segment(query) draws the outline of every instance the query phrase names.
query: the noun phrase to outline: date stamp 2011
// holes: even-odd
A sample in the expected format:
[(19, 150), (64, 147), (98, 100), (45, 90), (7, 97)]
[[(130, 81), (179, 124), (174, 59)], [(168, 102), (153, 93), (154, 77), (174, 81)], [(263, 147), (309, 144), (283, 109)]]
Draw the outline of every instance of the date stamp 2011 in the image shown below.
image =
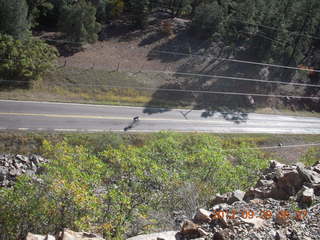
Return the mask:
[(228, 219), (235, 219), (238, 217), (240, 217), (244, 219), (251, 219), (257, 217), (264, 219), (270, 219), (276, 216), (281, 219), (286, 220), (292, 218), (296, 220), (303, 220), (308, 214), (307, 210), (297, 210), (297, 211), (281, 210), (274, 212), (270, 210), (261, 210), (257, 211), (253, 210), (242, 210), (238, 211), (234, 209), (232, 210), (225, 210), (213, 211), (210, 216), (213, 219), (225, 218)]

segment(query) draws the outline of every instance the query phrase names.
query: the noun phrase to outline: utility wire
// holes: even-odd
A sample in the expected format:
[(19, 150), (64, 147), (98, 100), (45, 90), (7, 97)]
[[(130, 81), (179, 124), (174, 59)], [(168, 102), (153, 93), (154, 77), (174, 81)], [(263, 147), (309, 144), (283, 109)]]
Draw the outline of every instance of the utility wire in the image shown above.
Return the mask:
[(141, 70), (143, 71), (138, 71), (139, 74), (139, 72), (144, 73), (162, 73), (174, 75), (194, 76), (195, 77), (206, 77), (215, 78), (226, 79), (243, 81), (247, 81), (258, 82), (274, 84), (293, 85), (297, 86), (312, 87), (320, 87), (320, 85), (311, 84), (297, 83), (289, 82), (275, 81), (271, 81), (259, 79), (244, 78), (238, 77), (234, 77), (219, 75), (202, 74), (194, 73), (179, 72), (165, 71), (145, 70)]
[(265, 66), (269, 67), (282, 68), (296, 70), (312, 72), (320, 72), (320, 70), (316, 70), (316, 69), (313, 70), (294, 67), (287, 66), (274, 64), (270, 64), (258, 62), (248, 61), (233, 59), (227, 58), (215, 57), (207, 55), (201, 54), (194, 54), (184, 53), (171, 51), (155, 50), (150, 51), (152, 52), (166, 54), (170, 55), (189, 56), (206, 57), (210, 57), (217, 60), (227, 61), (241, 63), (248, 64)]
[[(270, 67), (287, 69), (304, 71), (311, 72), (320, 72), (320, 70), (316, 69), (309, 69), (294, 67), (282, 65), (275, 64), (261, 63), (262, 62), (248, 61), (235, 59), (227, 58), (215, 57), (203, 54), (197, 54), (185, 53), (173, 51), (155, 50), (151, 50), (150, 53), (155, 52), (153, 53), (158, 53), (171, 55), (188, 56), (207, 57), (209, 57), (213, 59), (224, 61), (234, 62), (246, 64), (257, 65)], [(54, 40), (42, 39), (45, 41), (57, 42), (64, 43), (82, 44), (84, 43), (78, 42), (67, 41), (61, 40)], [(8, 60), (12, 60), (14, 59), (6, 59), (2, 58), (1, 60), (7, 61)], [(19, 58), (15, 58), (14, 60), (19, 60)], [(272, 41), (277, 41), (275, 40), (274, 40), (267, 38)]]
[[(276, 81), (265, 80), (259, 79), (255, 79), (239, 77), (226, 76), (222, 75), (202, 74), (198, 73), (178, 72), (169, 71), (151, 70), (140, 70), (136, 72), (131, 72), (133, 71), (126, 70), (121, 72), (136, 73), (134, 74), (141, 73), (161, 73), (173, 75), (191, 76), (194, 77), (202, 77), (215, 78), (232, 80), (245, 81), (258, 82), (262, 83), (275, 84), (290, 85), (294, 86), (307, 87), (313, 87), (320, 88), (320, 85), (303, 83), (288, 82)], [(5, 81), (11, 81), (9, 80), (2, 80)]]
[[(315, 146), (320, 146), (320, 143), (311, 143), (309, 144), (305, 144), (289, 145), (274, 146), (266, 147), (262, 147), (248, 148), (245, 150), (264, 150), (273, 149), (290, 148), (304, 147)], [(237, 151), (240, 149), (224, 149), (220, 151), (226, 152), (231, 151)]]
[[(236, 19), (238, 18), (232, 18), (235, 20), (232, 20), (238, 22), (243, 23), (249, 25), (261, 27), (268, 29), (273, 30), (280, 32), (284, 31), (280, 29), (279, 28), (267, 26), (262, 24), (256, 24), (240, 20)], [(302, 34), (287, 30), (287, 32), (293, 35), (302, 36), (309, 38), (320, 40), (320, 37), (315, 36), (306, 34)]]
[[(266, 28), (267, 29), (278, 31), (283, 31), (279, 29), (278, 28), (265, 25), (261, 24), (256, 24), (241, 20), (240, 18), (235, 17), (231, 17), (230, 19), (237, 22), (243, 23), (247, 25), (257, 26)], [(297, 32), (286, 30), (293, 35), (302, 36), (309, 38), (320, 40), (320, 37), (318, 36), (311, 35), (307, 34), (295, 33)], [(163, 3), (158, 3), (157, 2), (158, 6), (163, 6), (168, 7), (168, 5), (164, 5)], [(151, 2), (153, 2), (152, 0)]]
[[(229, 92), (214, 91), (202, 90), (177, 89), (165, 88), (156, 88), (146, 87), (126, 86), (113, 85), (95, 84), (73, 84), (63, 83), (66, 85), (73, 85), (71, 86), (77, 85), (82, 86), (80, 85), (87, 86), (98, 86), (108, 88), (121, 88), (128, 89), (151, 90), (157, 91), (172, 92), (184, 92), (193, 93), (212, 94), (225, 95), (246, 96), (269, 97), (278, 98), (284, 98), (307, 99), (320, 100), (320, 97), (309, 97), (305, 96), (289, 95), (277, 95), (273, 94), (269, 95), (267, 94), (249, 93)], [(11, 80), (0, 80), (0, 82), (8, 82)], [(26, 83), (28, 81), (14, 81), (17, 82), (22, 82)]]

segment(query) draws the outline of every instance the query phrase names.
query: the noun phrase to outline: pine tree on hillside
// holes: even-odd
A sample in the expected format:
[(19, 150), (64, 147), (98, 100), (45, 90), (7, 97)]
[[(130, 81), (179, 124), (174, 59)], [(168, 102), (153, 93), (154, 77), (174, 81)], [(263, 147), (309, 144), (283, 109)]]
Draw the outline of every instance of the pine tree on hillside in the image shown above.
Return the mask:
[(25, 38), (28, 34), (30, 27), (30, 25), (28, 19), (28, 6), (26, 2), (26, 0), (0, 0), (0, 33), (10, 35), (17, 39), (21, 39)]
[(71, 41), (85, 43), (89, 42), (90, 43), (97, 41), (98, 37), (98, 33), (101, 29), (100, 24), (96, 22), (96, 8), (90, 3), (83, 0), (78, 1), (78, 2), (64, 6), (60, 15), (60, 23), (59, 25), (62, 32), (64, 32)]
[(146, 27), (148, 23), (149, 5), (150, 4), (149, 0), (129, 0), (131, 1), (127, 1), (127, 8), (131, 15), (131, 20), (134, 26), (141, 28), (145, 28)]

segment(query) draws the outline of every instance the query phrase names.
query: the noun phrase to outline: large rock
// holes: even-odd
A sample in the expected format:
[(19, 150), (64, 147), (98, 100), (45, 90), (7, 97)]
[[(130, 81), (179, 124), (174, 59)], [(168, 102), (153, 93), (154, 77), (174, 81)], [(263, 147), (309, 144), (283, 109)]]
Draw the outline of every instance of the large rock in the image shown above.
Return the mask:
[(269, 169), (270, 167), (270, 169), (283, 168), (285, 165), (275, 160), (271, 160), (270, 163)]
[(237, 191), (232, 192), (230, 197), (229, 198), (227, 203), (230, 204), (231, 204), (238, 201), (243, 201), (245, 194), (246, 193), (240, 190), (235, 190)]
[(225, 229), (218, 232), (215, 232), (213, 236), (213, 240), (229, 240), (231, 238), (232, 234), (231, 230), (227, 229)]
[(191, 237), (196, 238), (196, 237), (200, 237), (201, 235), (198, 230), (200, 226), (197, 224), (196, 224), (189, 220), (185, 220), (183, 224), (180, 231), (183, 236)]
[(193, 218), (194, 222), (201, 223), (208, 223), (212, 221), (211, 216), (212, 212), (199, 208), (201, 209), (198, 209), (194, 217)]
[(141, 235), (129, 238), (126, 240), (156, 240), (160, 239), (165, 240), (182, 240), (182, 238), (178, 231), (168, 231), (167, 232), (163, 232), (150, 234)]
[(13, 185), (16, 180), (17, 177), (23, 174), (26, 174), (30, 176), (34, 176), (35, 174), (39, 173), (39, 170), (41, 170), (40, 164), (43, 163), (48, 162), (47, 160), (39, 156), (35, 155), (26, 156), (17, 154), (18, 155), (7, 154), (3, 154), (1, 155), (0, 156), (0, 188), (1, 186), (5, 187), (9, 187)]
[(316, 172), (305, 168), (303, 164), (299, 163), (298, 165), (297, 163), (298, 169), (299, 174), (303, 177), (306, 182), (312, 184), (320, 184), (320, 174)]
[(279, 171), (277, 176), (274, 180), (275, 184), (271, 192), (271, 197), (278, 200), (288, 200), (290, 196), (294, 196), (301, 188), (304, 182), (304, 179), (295, 168), (284, 168)]
[(63, 240), (103, 240), (103, 238), (95, 234), (84, 232), (75, 232), (71, 230), (67, 229), (66, 229), (61, 233), (60, 234), (60, 239)]
[(311, 171), (312, 170), (320, 174), (320, 161), (318, 161), (311, 167)]
[(249, 201), (255, 199), (261, 199), (270, 198), (271, 196), (271, 191), (266, 190), (258, 188), (250, 188), (245, 194), (244, 199), (245, 201)]
[(253, 226), (253, 228), (258, 229), (262, 228), (264, 227), (266, 223), (264, 222), (266, 221), (261, 218), (254, 217), (252, 218), (240, 218), (241, 221), (245, 223), (249, 224)]
[(211, 203), (213, 206), (219, 204), (227, 203), (230, 197), (231, 193), (227, 193), (223, 194), (216, 194), (214, 198), (211, 201)]
[(298, 192), (297, 197), (297, 201), (298, 201), (300, 206), (303, 207), (310, 207), (315, 199), (314, 190), (313, 188), (309, 188), (305, 186), (303, 186), (303, 188)]
[(29, 232), (26, 238), (26, 240), (56, 240), (55, 237), (54, 237), (50, 235), (38, 235), (30, 233)]

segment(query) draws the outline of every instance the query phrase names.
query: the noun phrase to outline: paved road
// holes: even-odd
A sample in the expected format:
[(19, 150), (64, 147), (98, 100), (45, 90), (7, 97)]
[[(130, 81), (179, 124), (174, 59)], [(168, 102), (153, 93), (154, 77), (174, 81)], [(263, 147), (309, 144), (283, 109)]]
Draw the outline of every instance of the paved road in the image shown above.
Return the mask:
[(72, 131), (90, 131), (94, 132), (107, 131), (124, 131), (124, 129), (132, 124), (132, 118), (136, 116), (140, 116), (140, 121), (127, 130), (130, 132), (153, 132), (161, 130), (209, 132), (222, 133), (262, 133), (285, 134), (320, 134), (320, 118), (287, 116), (254, 114), (249, 114), (247, 122), (238, 122), (231, 120), (232, 115), (224, 116), (218, 113), (213, 116), (205, 117), (206, 113), (202, 110), (191, 110), (193, 111), (175, 109), (171, 110), (150, 108), (148, 109), (137, 107), (108, 106), (96, 105), (41, 102), (0, 100), (0, 129), (37, 130)]

